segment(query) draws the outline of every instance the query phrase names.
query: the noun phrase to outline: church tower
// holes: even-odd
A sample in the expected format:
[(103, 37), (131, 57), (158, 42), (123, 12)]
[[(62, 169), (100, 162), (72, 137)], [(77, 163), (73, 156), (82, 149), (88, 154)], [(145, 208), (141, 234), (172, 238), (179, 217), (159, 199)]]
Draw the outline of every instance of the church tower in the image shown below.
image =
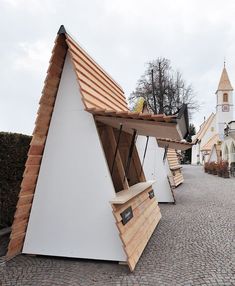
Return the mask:
[(217, 91), (216, 92), (217, 99), (216, 110), (216, 119), (217, 131), (221, 140), (223, 140), (225, 124), (233, 120), (233, 88), (230, 82), (226, 68), (224, 63), (224, 67), (221, 76)]

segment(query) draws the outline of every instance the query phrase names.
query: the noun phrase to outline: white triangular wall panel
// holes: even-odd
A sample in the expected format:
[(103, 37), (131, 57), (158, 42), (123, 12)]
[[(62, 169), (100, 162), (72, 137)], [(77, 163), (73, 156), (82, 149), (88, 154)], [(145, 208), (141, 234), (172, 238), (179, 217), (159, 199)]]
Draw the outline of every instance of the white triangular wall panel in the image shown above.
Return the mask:
[[(167, 159), (163, 162), (164, 151), (165, 152), (164, 148), (160, 148), (157, 143), (156, 138), (150, 137), (148, 145), (145, 159), (143, 169), (147, 180), (156, 180), (156, 183), (153, 184), (153, 188), (158, 201), (159, 202), (169, 203), (173, 203), (174, 199), (167, 177), (170, 173), (169, 167)], [(142, 136), (138, 136), (136, 144), (139, 155), (141, 162), (143, 157), (146, 143), (146, 137)]]
[(115, 192), (99, 137), (93, 116), (84, 110), (84, 106), (82, 102), (78, 84), (69, 55), (67, 55), (64, 66), (57, 96), (48, 134), (31, 212), (23, 249), (24, 253), (71, 257), (123, 261), (127, 260), (119, 236), (109, 201), (115, 196)]

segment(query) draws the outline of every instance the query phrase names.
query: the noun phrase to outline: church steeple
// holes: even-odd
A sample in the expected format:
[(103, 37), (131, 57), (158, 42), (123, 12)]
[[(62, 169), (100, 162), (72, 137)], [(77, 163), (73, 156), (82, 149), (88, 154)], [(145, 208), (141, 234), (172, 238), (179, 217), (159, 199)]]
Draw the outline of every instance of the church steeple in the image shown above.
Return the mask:
[(225, 62), (224, 61), (224, 66), (220, 79), (217, 91), (233, 91), (233, 88), (230, 82), (227, 71), (225, 66)]
[(217, 91), (216, 92), (217, 99), (216, 108), (216, 115), (217, 131), (221, 140), (223, 140), (224, 131), (225, 125), (226, 124), (232, 120), (233, 120), (233, 88), (229, 79), (227, 71), (225, 65), (225, 61), (222, 73), (220, 79)]

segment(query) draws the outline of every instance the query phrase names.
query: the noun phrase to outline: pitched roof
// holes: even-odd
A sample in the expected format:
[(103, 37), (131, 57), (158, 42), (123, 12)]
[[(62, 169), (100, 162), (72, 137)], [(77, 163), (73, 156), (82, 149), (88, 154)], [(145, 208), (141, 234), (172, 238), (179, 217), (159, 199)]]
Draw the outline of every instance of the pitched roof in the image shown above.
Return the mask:
[(201, 140), (204, 135), (208, 129), (215, 116), (215, 115), (213, 112), (204, 123), (203, 121), (203, 123), (200, 127), (199, 131), (197, 133), (194, 137), (194, 139), (193, 143), (194, 143), (198, 140)]
[(219, 134), (217, 134), (215, 135), (209, 139), (207, 143), (201, 148), (201, 151), (210, 151), (215, 143), (216, 145), (219, 140), (220, 142)]
[(224, 67), (221, 75), (217, 91), (229, 91), (233, 90), (233, 88), (230, 82), (226, 68)]

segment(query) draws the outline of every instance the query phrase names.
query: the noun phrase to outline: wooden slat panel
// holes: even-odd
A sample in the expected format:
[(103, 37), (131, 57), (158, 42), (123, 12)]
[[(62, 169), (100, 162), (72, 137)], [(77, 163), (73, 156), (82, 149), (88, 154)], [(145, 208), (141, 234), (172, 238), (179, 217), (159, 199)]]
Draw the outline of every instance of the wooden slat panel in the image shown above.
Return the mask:
[[(24, 220), (18, 221), (17, 225), (16, 223), (13, 223), (12, 227), (11, 225), (12, 232), (11, 230), (12, 234), (14, 232), (18, 232), (22, 229), (24, 229), (24, 227), (27, 227), (28, 220), (26, 219), (22, 219)], [(21, 232), (26, 232), (24, 231), (23, 231)]]
[(30, 145), (42, 145), (44, 146), (46, 140), (46, 136), (44, 135), (38, 134), (34, 134), (34, 135), (31, 141)]
[(19, 237), (26, 232), (27, 224), (25, 220), (20, 224), (20, 222), (17, 226), (17, 228), (14, 228), (11, 233), (11, 239), (15, 239)]
[(91, 95), (83, 89), (82, 92), (83, 93), (85, 106), (88, 108), (87, 102), (91, 102), (90, 103), (94, 105), (92, 106), (93, 108), (95, 104), (96, 108), (97, 107), (100, 109), (106, 108), (107, 106), (103, 101), (98, 99), (95, 97)]
[(23, 177), (27, 176), (38, 175), (39, 170), (40, 166), (41, 165), (27, 165), (25, 168), (25, 170), (23, 176)]
[(143, 210), (141, 214), (135, 222), (135, 224), (130, 227), (123, 233), (122, 234), (122, 240), (125, 246), (127, 246), (133, 238), (137, 232), (139, 232), (140, 229), (143, 224), (145, 224), (146, 219), (155, 208), (159, 210), (159, 208), (155, 200), (152, 200), (153, 202), (147, 209)]
[(146, 199), (137, 207), (133, 210), (133, 219), (125, 225), (122, 224), (122, 221), (116, 222), (116, 224), (119, 230), (120, 234), (124, 233), (126, 231), (134, 225), (136, 221), (140, 216), (142, 212), (143, 211), (148, 208), (150, 207), (150, 206), (154, 201), (149, 199), (149, 196), (146, 196)]
[[(131, 271), (133, 271), (151, 235), (155, 228), (161, 217), (160, 211), (157, 202), (154, 196), (151, 200), (148, 193), (151, 189), (150, 188), (145, 191), (121, 206), (113, 205), (113, 212), (123, 245), (123, 249), (127, 255), (127, 261)], [(120, 214), (130, 206), (132, 207), (133, 215), (132, 219), (124, 225), (122, 223), (122, 219)]]
[(144, 223), (141, 224), (138, 231), (135, 234), (129, 242), (125, 247), (125, 251), (128, 257), (131, 257), (134, 253), (136, 249), (141, 243), (144, 239), (145, 235), (148, 231), (156, 217), (160, 214), (160, 212), (159, 208), (154, 207), (156, 208), (149, 210), (148, 214), (149, 215), (144, 218)]
[(24, 195), (24, 196), (22, 195), (20, 196), (18, 201), (17, 205), (18, 209), (21, 205), (31, 204), (33, 199), (34, 194), (33, 196), (33, 194), (28, 194), (30, 195)]
[(11, 238), (8, 246), (8, 250), (7, 257), (11, 257), (14, 253), (15, 252), (21, 251), (25, 235), (24, 231), (22, 234), (17, 237)]
[(79, 69), (75, 67), (76, 70), (79, 83), (80, 83), (79, 78), (79, 77), (81, 74), (80, 69), (81, 71), (81, 68), (85, 69), (90, 75), (89, 76), (89, 80), (92, 76), (96, 81), (100, 81), (99, 87), (100, 86), (102, 86), (103, 89), (107, 88), (111, 89), (109, 95), (112, 94), (111, 96), (117, 103), (117, 104), (121, 103), (124, 108), (123, 110), (128, 110), (127, 104), (123, 93), (121, 95), (115, 92), (110, 86), (111, 85), (107, 85), (107, 83), (99, 77), (97, 75), (90, 67), (86, 65), (82, 65), (81, 62), (78, 63), (78, 60), (76, 55), (72, 54), (74, 65), (77, 63), (77, 66), (81, 66), (80, 67)]
[(45, 95), (45, 96), (43, 95), (40, 100), (40, 104), (43, 104), (49, 106), (54, 106), (55, 101), (55, 97), (49, 97)]
[(106, 96), (112, 97), (116, 102), (122, 105), (124, 109), (122, 110), (127, 110), (127, 106), (126, 102), (124, 98), (116, 95), (117, 94), (113, 92), (112, 88), (109, 86), (92, 72), (89, 72), (83, 64), (81, 63), (78, 64), (76, 60), (74, 62), (75, 66), (79, 79), (87, 82), (92, 85), (96, 86), (99, 89), (106, 93)]
[(15, 216), (14, 216), (15, 218), (20, 217), (22, 217), (20, 216), (26, 213), (28, 213), (31, 208), (31, 203), (23, 205), (22, 205), (18, 207), (18, 204), (17, 206), (16, 213), (15, 211)]
[(80, 60), (78, 62), (81, 60), (86, 63), (86, 65), (90, 67), (93, 71), (109, 85), (107, 86), (111, 86), (115, 92), (120, 94), (122, 97), (123, 92), (119, 85), (115, 82), (114, 81), (100, 66), (98, 66), (96, 62), (92, 59), (69, 37), (67, 37), (67, 41), (66, 41), (69, 47), (70, 52), (77, 56)]
[(17, 225), (18, 227), (18, 224), (23, 223), (21, 222), (27, 220), (28, 223), (28, 221), (30, 212), (28, 211), (26, 212), (24, 212), (20, 214), (16, 217), (14, 217), (14, 220), (13, 225)]
[(84, 89), (92, 95), (98, 99), (99, 99), (106, 103), (108, 108), (116, 110), (126, 110), (126, 108), (121, 105), (118, 101), (112, 98), (112, 96), (111, 96), (97, 86), (95, 85), (88, 79), (79, 74), (78, 76), (80, 81), (79, 82), (82, 89), (82, 90)]
[(141, 243), (136, 249), (134, 254), (130, 257), (128, 259), (128, 264), (130, 268), (131, 271), (134, 271), (136, 265), (140, 257), (148, 242), (159, 221), (161, 218), (161, 214), (159, 214), (158, 217), (156, 217), (146, 233), (144, 238)]
[(168, 149), (167, 156), (169, 166), (171, 170), (172, 176), (174, 187), (176, 187), (182, 183), (184, 181), (183, 176), (180, 169), (175, 169), (179, 167), (180, 167), (178, 158), (177, 157), (176, 151), (173, 149)]
[(21, 187), (21, 189), (19, 195), (19, 196), (23, 196), (27, 195), (34, 194), (35, 189), (35, 185), (32, 187), (26, 187), (28, 186), (24, 187), (26, 186)]
[[(36, 125), (33, 131), (33, 135), (37, 134), (40, 135), (44, 135), (46, 136), (48, 131), (48, 127), (50, 126), (40, 126)], [(42, 155), (40, 154), (29, 154), (32, 155)]]
[[(107, 82), (107, 78), (103, 76), (102, 76), (95, 70), (94, 66), (90, 65), (89, 62), (85, 62), (83, 58), (81, 58), (81, 55), (76, 53), (75, 50), (71, 49), (73, 50), (70, 49), (70, 53), (72, 57), (73, 61), (74, 61), (78, 64), (76, 65), (81, 65), (84, 69), (92, 75), (101, 83), (113, 93), (118, 98), (125, 103), (125, 98), (123, 92), (118, 92), (108, 80)], [(77, 72), (79, 71), (78, 69)]]
[(41, 114), (42, 115), (48, 116), (52, 114), (53, 108), (52, 106), (44, 105), (45, 104), (40, 104), (38, 109), (37, 114)]
[(27, 161), (26, 162), (26, 166), (31, 165), (40, 165), (40, 164), (42, 157), (41, 155), (28, 155)]
[(28, 152), (28, 155), (42, 155), (44, 149), (44, 145), (31, 145)]
[[(98, 101), (100, 101), (104, 107), (103, 108), (115, 109), (119, 108), (109, 99), (108, 99), (94, 90), (85, 83), (84, 83), (80, 81), (80, 86), (83, 93), (84, 95), (84, 91), (87, 97), (88, 94), (89, 98), (95, 99), (94, 100), (96, 103), (96, 105)], [(86, 99), (86, 97), (84, 98)]]

